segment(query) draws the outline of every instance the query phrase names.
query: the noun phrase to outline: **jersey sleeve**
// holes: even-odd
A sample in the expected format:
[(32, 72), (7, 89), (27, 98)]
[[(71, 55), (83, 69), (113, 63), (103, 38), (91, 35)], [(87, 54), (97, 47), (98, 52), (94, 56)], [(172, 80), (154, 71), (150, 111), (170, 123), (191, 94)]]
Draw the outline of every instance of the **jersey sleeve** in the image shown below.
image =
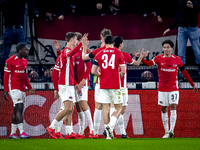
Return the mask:
[(86, 62), (85, 62), (87, 67), (86, 71), (84, 75), (83, 79), (87, 79), (89, 76), (91, 69), (91, 63), (92, 62), (88, 61)]
[(60, 71), (60, 55), (59, 55), (55, 63), (54, 68), (55, 70)]
[(178, 66), (179, 68), (183, 66), (183, 64), (181, 59), (178, 55), (179, 62)]
[(129, 63), (129, 64), (133, 64), (135, 61), (136, 60), (132, 59), (131, 55), (127, 53), (124, 53), (124, 57), (125, 61)]
[(126, 64), (125, 61), (124, 56), (122, 52), (119, 53), (120, 58), (119, 65), (122, 66)]
[(70, 57), (74, 55), (75, 53), (76, 55), (76, 53), (80, 48), (82, 46), (82, 42), (80, 43), (78, 44), (80, 45), (78, 45), (72, 50), (68, 52), (67, 53), (67, 57)]
[(158, 64), (158, 56), (154, 57), (152, 60), (155, 66), (156, 63), (157, 64)]
[(10, 60), (9, 62), (9, 58), (5, 63), (4, 72), (4, 91), (8, 91), (9, 92), (8, 84), (9, 82), (9, 76), (11, 72), (11, 65), (12, 67)]
[(89, 55), (90, 58), (94, 58), (101, 50), (105, 49), (105, 46), (98, 48), (92, 51)]

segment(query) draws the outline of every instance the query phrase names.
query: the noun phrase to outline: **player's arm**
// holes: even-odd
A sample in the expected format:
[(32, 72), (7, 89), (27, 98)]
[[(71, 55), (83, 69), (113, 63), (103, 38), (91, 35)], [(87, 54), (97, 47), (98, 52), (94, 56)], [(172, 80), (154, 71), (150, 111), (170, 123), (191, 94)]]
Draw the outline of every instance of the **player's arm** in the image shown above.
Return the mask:
[(89, 61), (84, 63), (86, 63), (86, 66), (87, 68), (82, 80), (79, 84), (81, 89), (82, 88), (83, 88), (85, 84), (86, 78), (87, 80), (91, 71), (91, 62)]
[(4, 73), (4, 96), (5, 100), (9, 100), (7, 98), (9, 90), (8, 84), (9, 82), (9, 76), (11, 73), (11, 64), (8, 60), (5, 62)]
[[(82, 46), (83, 44), (82, 57), (83, 61), (86, 61), (92, 59), (89, 57), (89, 53), (88, 55), (87, 53), (88, 48), (87, 47), (89, 43), (87, 39), (86, 38), (82, 38)], [(90, 53), (92, 53), (91, 51)]]
[(120, 71), (121, 69), (120, 74), (120, 78), (121, 78), (125, 75), (126, 71), (126, 68), (125, 63), (124, 65), (120, 65)]
[(93, 65), (92, 68), (91, 73), (96, 76), (100, 77), (100, 72), (99, 74), (98, 69), (99, 65), (97, 60), (95, 60)]
[(52, 73), (52, 80), (54, 87), (54, 98), (58, 98), (59, 97), (58, 94), (58, 84), (59, 74), (59, 70), (55, 69), (55, 66)]
[(56, 49), (57, 53), (57, 58), (61, 53), (61, 44), (59, 44), (57, 40), (54, 40), (54, 45)]
[[(148, 57), (147, 56), (149, 52), (149, 51), (144, 52), (144, 48), (143, 48), (141, 53), (137, 61), (134, 61), (133, 64), (135, 66), (139, 66), (141, 62), (144, 57)], [(140, 52), (140, 50), (137, 51)]]
[(186, 70), (185, 69), (183, 65), (180, 67), (179, 68), (181, 71), (183, 75), (187, 80), (193, 88), (193, 91), (196, 92), (198, 91), (198, 89), (193, 82), (190, 76)]
[[(150, 66), (155, 65), (155, 60), (151, 60), (149, 61), (145, 60), (142, 56), (142, 60), (141, 60), (145, 65)], [(134, 56), (137, 57), (139, 57), (140, 58), (142, 54), (142, 52), (140, 55), (140, 51), (139, 49), (137, 53), (135, 52), (134, 51)], [(148, 51), (146, 51), (145, 53), (144, 51), (144, 56), (147, 57), (145, 55), (148, 55)]]
[(27, 72), (26, 74), (25, 77), (26, 75), (25, 80), (25, 84), (27, 87), (29, 91), (30, 96), (31, 95), (35, 94), (35, 89), (33, 89), (30, 83)]
[(76, 54), (76, 53), (80, 48), (82, 46), (82, 42), (78, 44), (74, 49), (67, 53), (67, 56), (70, 57), (71, 57)]

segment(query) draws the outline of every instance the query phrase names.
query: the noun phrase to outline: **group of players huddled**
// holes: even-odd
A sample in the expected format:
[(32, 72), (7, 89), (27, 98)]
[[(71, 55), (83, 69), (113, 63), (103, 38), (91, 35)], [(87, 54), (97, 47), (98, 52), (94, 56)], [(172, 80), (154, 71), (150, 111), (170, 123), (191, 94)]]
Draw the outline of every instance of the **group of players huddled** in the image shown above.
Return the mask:
[[(163, 41), (162, 45), (164, 54), (156, 56), (153, 60), (147, 61), (143, 58), (149, 54), (142, 49), (142, 51), (134, 52), (134, 56), (138, 57), (137, 61), (133, 59), (129, 54), (122, 51), (124, 45), (122, 37), (118, 36), (113, 37), (110, 29), (103, 29), (100, 34), (101, 40), (101, 47), (94, 50), (93, 51), (88, 48), (89, 43), (88, 38), (88, 34), (83, 34), (76, 32), (68, 32), (65, 38), (67, 42), (66, 46), (61, 53), (60, 45), (55, 39), (54, 44), (57, 50), (57, 58), (52, 75), (52, 79), (54, 87), (54, 98), (60, 98), (61, 102), (61, 108), (55, 118), (46, 129), (52, 138), (57, 139), (61, 138), (70, 139), (80, 139), (85, 138), (84, 131), (85, 120), (87, 120), (90, 129), (89, 138), (98, 139), (102, 109), (103, 111), (103, 119), (105, 129), (103, 135), (108, 139), (114, 139), (113, 130), (117, 122), (121, 133), (121, 138), (128, 138), (124, 125), (124, 120), (123, 115), (128, 104), (127, 74), (126, 65), (128, 63), (136, 66), (140, 66), (141, 60), (146, 66), (157, 65), (158, 67), (159, 80), (158, 95), (158, 103), (161, 107), (162, 115), (162, 119), (165, 131), (163, 138), (172, 138), (174, 134), (174, 129), (177, 116), (176, 109), (179, 99), (177, 76), (178, 67), (193, 88), (194, 92), (198, 90), (185, 69), (180, 58), (172, 54), (173, 47), (174, 45), (172, 41), (168, 40)], [(25, 85), (30, 90), (30, 94), (34, 94), (34, 90), (32, 88), (25, 72), (21, 72), (17, 69), (25, 70), (27, 67), (27, 62), (25, 58), (25, 53), (26, 45), (20, 47), (20, 49), (18, 44), (17, 49), (17, 54), (9, 58), (6, 62), (4, 83), (8, 85), (5, 87), (5, 99), (9, 92), (14, 104), (14, 110), (12, 120), (12, 126), (9, 138), (18, 138), (16, 132), (17, 124), (23, 124), (23, 119), (22, 113), (23, 111), (23, 105), (25, 98)], [(88, 80), (90, 72), (97, 77), (95, 88), (95, 110), (92, 122), (91, 113), (87, 106), (88, 96), (88, 88), (89, 82)], [(79, 132), (75, 134), (73, 131), (72, 117), (75, 102), (78, 115)], [(20, 87), (13, 86), (12, 79), (12, 75), (24, 82), (16, 83)], [(61, 135), (60, 131), (64, 120), (65, 126), (65, 138)], [(25, 63), (23, 67), (17, 68), (17, 63), (12, 63), (17, 60)], [(168, 126), (168, 118), (167, 109), (170, 104), (170, 130)], [(20, 138), (29, 138), (22, 129)], [(90, 59), (95, 59), (93, 66), (91, 66)], [(114, 111), (110, 111), (110, 107), (114, 107)], [(7, 82), (11, 79), (11, 84)], [(7, 88), (9, 84), (12, 87)], [(22, 80), (22, 74), (24, 75)]]

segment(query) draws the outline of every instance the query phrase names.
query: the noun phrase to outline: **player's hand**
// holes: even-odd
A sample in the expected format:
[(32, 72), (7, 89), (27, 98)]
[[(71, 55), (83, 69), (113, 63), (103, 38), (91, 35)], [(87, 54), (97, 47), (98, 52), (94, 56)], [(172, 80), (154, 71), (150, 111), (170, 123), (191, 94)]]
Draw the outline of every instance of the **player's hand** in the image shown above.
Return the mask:
[(86, 80), (84, 79), (79, 83), (79, 87), (82, 89), (84, 87)]
[(139, 58), (141, 54), (140, 55), (140, 51), (139, 49), (137, 53), (135, 52), (134, 51), (134, 56)]
[(60, 50), (61, 46), (61, 44), (59, 44), (57, 40), (54, 40), (54, 45), (56, 49), (56, 50)]
[(187, 3), (187, 7), (192, 8), (193, 8), (193, 4), (192, 1), (188, 0)]
[(164, 36), (169, 32), (170, 32), (170, 29), (166, 29), (163, 33), (163, 37)]
[(57, 18), (60, 20), (64, 20), (64, 16), (62, 15), (61, 15)]
[(148, 50), (145, 52), (144, 53), (144, 49), (143, 47), (141, 54), (141, 55), (143, 58), (148, 56), (149, 51)]
[(4, 98), (7, 102), (8, 98), (7, 100), (8, 92), (9, 91), (5, 91), (4, 94)]
[(193, 88), (194, 93), (195, 92), (199, 91), (198, 90), (198, 89), (195, 85)]
[(80, 87), (78, 83), (77, 85), (76, 83), (75, 88), (77, 92), (77, 94), (81, 94), (81, 92), (82, 92)]
[(30, 96), (31, 95), (35, 94), (35, 89), (30, 89), (29, 92)]
[(55, 99), (59, 98), (58, 91), (56, 90), (54, 90), (54, 97)]

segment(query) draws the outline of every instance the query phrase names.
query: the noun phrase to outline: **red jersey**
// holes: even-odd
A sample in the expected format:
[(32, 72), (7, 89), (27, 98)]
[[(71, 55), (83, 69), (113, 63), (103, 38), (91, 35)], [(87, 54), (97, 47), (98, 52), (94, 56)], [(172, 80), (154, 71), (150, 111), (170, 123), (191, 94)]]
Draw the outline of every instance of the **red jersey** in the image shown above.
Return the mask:
[[(128, 53), (122, 52), (124, 57), (125, 64), (130, 63), (128, 64), (133, 64), (135, 60), (133, 59), (132, 58), (130, 54)], [(126, 66), (126, 71), (125, 75), (121, 78), (121, 87), (127, 87), (125, 88), (129, 87), (127, 85), (127, 68)]]
[(172, 55), (171, 57), (165, 57), (164, 54), (156, 56), (153, 60), (151, 60), (153, 63), (158, 65), (158, 70), (159, 84), (158, 91), (167, 92), (173, 91), (177, 91), (178, 90), (178, 86), (177, 75), (178, 67), (182, 67), (183, 65), (183, 64), (179, 56)]
[(60, 74), (58, 82), (58, 85), (74, 85), (74, 72), (75, 58), (73, 57), (78, 50), (79, 50), (82, 45), (82, 43), (81, 43), (72, 50), (71, 49), (67, 47), (64, 49), (63, 50), (60, 55)]
[(56, 60), (52, 74), (52, 80), (54, 87), (55, 90), (58, 90), (58, 82), (60, 74), (60, 55), (59, 55)]
[(14, 89), (17, 89), (24, 92), (26, 91), (26, 85), (30, 91), (31, 88), (32, 89), (30, 82), (27, 75), (27, 69), (28, 63), (26, 59), (24, 58), (21, 59), (19, 58), (15, 55), (12, 56), (6, 60), (4, 70), (4, 91), (10, 91)]
[(75, 69), (74, 67), (75, 75), (75, 79), (78, 84), (83, 80), (81, 79), (85, 79), (86, 81), (85, 86), (89, 86), (89, 80), (88, 80), (91, 69), (91, 62), (89, 61), (83, 61), (82, 58), (82, 48), (80, 48), (80, 50), (74, 55), (75, 59)]
[(123, 53), (115, 48), (106, 48), (98, 53), (95, 57), (95, 64), (98, 64), (101, 71), (101, 75), (100, 76), (101, 80), (100, 85), (100, 89), (120, 89), (120, 83), (119, 70), (119, 66), (124, 65), (125, 65), (125, 63), (123, 57)]

